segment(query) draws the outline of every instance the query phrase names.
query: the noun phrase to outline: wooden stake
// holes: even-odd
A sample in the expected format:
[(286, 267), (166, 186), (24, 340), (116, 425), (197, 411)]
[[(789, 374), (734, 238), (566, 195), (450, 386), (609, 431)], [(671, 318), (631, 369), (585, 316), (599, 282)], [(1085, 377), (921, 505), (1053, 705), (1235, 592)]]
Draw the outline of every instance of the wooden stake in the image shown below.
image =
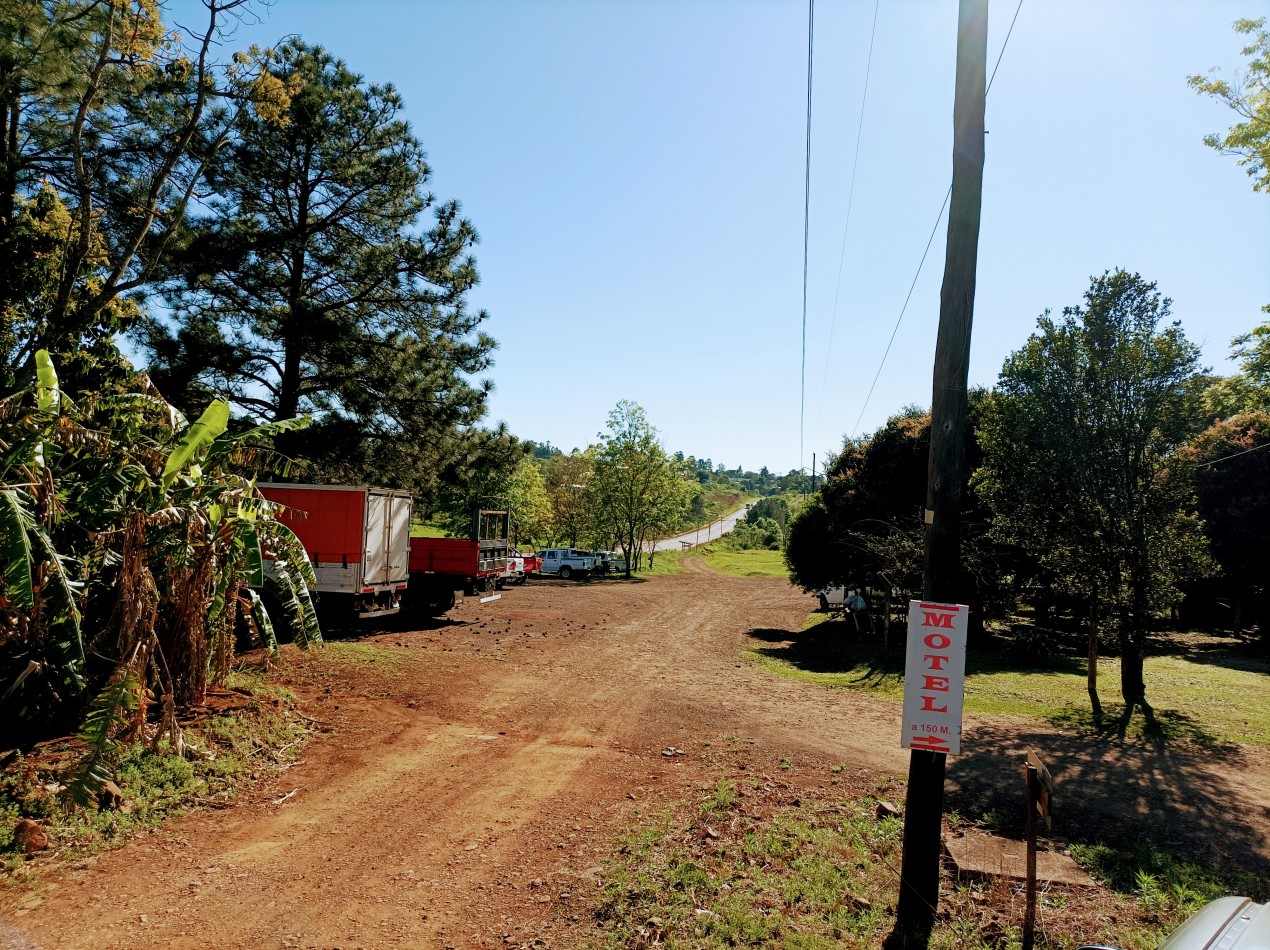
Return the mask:
[(1035, 937), (1036, 875), (1037, 833), (1036, 825), (1039, 783), (1036, 768), (1029, 762), (1024, 765), (1027, 806), (1026, 831), (1026, 881), (1025, 914), (1022, 937), (1022, 950), (1033, 950)]

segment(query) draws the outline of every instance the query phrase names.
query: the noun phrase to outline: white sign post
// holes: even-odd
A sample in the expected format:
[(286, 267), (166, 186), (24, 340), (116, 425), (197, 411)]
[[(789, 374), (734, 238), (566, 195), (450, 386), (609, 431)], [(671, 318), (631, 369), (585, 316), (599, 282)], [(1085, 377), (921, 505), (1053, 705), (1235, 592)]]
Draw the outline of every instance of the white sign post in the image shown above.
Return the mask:
[(902, 747), (956, 755), (960, 753), (966, 647), (969, 607), (965, 605), (922, 602), (914, 600), (909, 603)]

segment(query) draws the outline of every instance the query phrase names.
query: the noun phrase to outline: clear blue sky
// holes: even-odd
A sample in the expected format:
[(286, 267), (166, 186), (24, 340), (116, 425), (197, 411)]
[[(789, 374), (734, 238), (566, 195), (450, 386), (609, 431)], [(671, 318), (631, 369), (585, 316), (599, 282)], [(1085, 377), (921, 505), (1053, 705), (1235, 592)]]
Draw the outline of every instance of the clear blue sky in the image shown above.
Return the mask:
[[(843, 434), (869, 431), (906, 403), (928, 404), (945, 235), (942, 223), (875, 393), (863, 406), (950, 179), (956, 0), (883, 0), (879, 13), (850, 227), (837, 291), (851, 168), (874, 2), (819, 0), (816, 13), (805, 454), (800, 458), (799, 419), (807, 5), (797, 0), (423, 2), (418, 0), (276, 0), (259, 24), (241, 29), (234, 43), (272, 42), (289, 33), (322, 44), (371, 81), (395, 84), (430, 158), (436, 195), (458, 198), (482, 237), (476, 253), (482, 280), (471, 301), (491, 314), (486, 329), (499, 341), (489, 421), (504, 420), (518, 436), (571, 449), (591, 442), (620, 398), (642, 403), (669, 448), (749, 469), (787, 471), (840, 446)], [(1024, 342), (1042, 311), (1079, 303), (1091, 275), (1122, 266), (1157, 282), (1210, 367), (1229, 373), (1229, 340), (1258, 323), (1270, 298), (1270, 195), (1255, 193), (1241, 168), (1201, 144), (1203, 134), (1228, 128), (1234, 114), (1187, 89), (1187, 74), (1240, 66), (1235, 18), (1270, 15), (1267, 0), (1025, 0), (987, 104), (988, 145), (970, 383), (992, 385), (1006, 355)], [(991, 0), (989, 60), (994, 63), (1018, 0)]]

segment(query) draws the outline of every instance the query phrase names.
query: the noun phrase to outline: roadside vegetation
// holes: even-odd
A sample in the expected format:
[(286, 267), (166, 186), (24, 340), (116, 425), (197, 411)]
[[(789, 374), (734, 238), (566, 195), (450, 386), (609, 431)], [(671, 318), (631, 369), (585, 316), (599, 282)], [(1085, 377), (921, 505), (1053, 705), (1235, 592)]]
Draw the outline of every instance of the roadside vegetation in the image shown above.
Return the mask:
[[(1122, 703), (1105, 702), (1100, 719), (1092, 714), (1085, 699), (1085, 658), (1074, 650), (1037, 657), (1030, 655), (1010, 636), (994, 636), (967, 653), (965, 707), (967, 713), (1016, 715), (1084, 731), (1125, 732), (1209, 744), (1242, 743), (1270, 745), (1270, 711), (1264, 701), (1264, 685), (1270, 673), (1270, 661), (1241, 641), (1203, 634), (1166, 634), (1155, 637), (1145, 668), (1161, 694), (1154, 710), (1154, 722), (1127, 718)], [(745, 652), (748, 659), (777, 674), (827, 687), (852, 689), (897, 702), (903, 701), (904, 652), (900, 644), (887, 649), (879, 636), (857, 633), (850, 618), (836, 619), (824, 612), (810, 615), (808, 627), (786, 644), (766, 644)], [(1119, 658), (1101, 657), (1100, 674), (1114, 679), (1119, 673)]]
[(120, 745), (112, 781), (102, 784), (87, 809), (66, 809), (67, 782), (82, 757), (84, 749), (73, 740), (56, 740), (42, 745), (30, 756), (16, 751), (4, 755), (0, 777), (0, 900), (4, 900), (5, 888), (32, 882), (32, 859), (65, 861), (124, 844), (133, 835), (194, 809), (227, 807), (245, 785), (285, 768), (298, 759), (309, 733), (309, 720), (298, 711), (291, 691), (268, 684), (265, 667), (242, 665), (226, 678), (225, 688), (213, 691), (199, 715), (187, 720), (183, 732), (185, 754), (177, 754), (165, 736), (154, 742), (130, 741)]
[[(722, 778), (696, 802), (674, 808), (629, 831), (606, 866), (593, 913), (596, 931), (584, 944), (597, 948), (641, 946), (720, 947), (754, 945), (814, 948), (881, 946), (892, 927), (901, 842), (900, 802), (886, 800), (904, 790), (884, 779), (872, 795), (850, 794), (840, 783), (840, 767), (818, 781), (793, 781), (743, 771)], [(1046, 886), (1039, 900), (1037, 947), (1072, 948), (1084, 943), (1103, 943), (1132, 950), (1147, 950), (1207, 900), (1249, 884), (1141, 846), (1123, 851), (1100, 844), (1073, 846), (1072, 852), (1106, 888)], [(930, 948), (989, 948), (1018, 946), (1022, 924), (1022, 883), (999, 876), (959, 880), (945, 868), (940, 911)], [(954, 827), (968, 824), (954, 815)]]

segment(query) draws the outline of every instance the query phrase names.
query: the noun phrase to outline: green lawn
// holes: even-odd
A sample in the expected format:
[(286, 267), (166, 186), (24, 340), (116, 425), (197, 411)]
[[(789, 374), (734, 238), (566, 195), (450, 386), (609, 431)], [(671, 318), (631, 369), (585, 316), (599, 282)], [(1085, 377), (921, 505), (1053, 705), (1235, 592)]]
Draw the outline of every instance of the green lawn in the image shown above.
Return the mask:
[[(1270, 705), (1265, 702), (1270, 663), (1233, 659), (1224, 663), (1219, 653), (1209, 653), (1196, 659), (1181, 654), (1148, 656), (1145, 666), (1148, 698), (1154, 708), (1159, 729), (1165, 734), (1205, 743), (1230, 742), (1270, 744)], [(1084, 658), (1058, 656), (1037, 667), (1017, 662), (1002, 650), (970, 651), (967, 660), (965, 711), (974, 713), (1018, 715), (1078, 728), (1095, 728), (1086, 691), (1086, 674)], [(861, 640), (840, 621), (812, 623), (787, 646), (761, 646), (744, 654), (748, 659), (780, 675), (831, 687), (856, 689), (899, 702), (903, 695), (903, 657), (898, 648), (885, 655), (877, 642)], [(1099, 689), (1104, 707), (1104, 723), (1115, 720), (1124, 710), (1119, 700), (1119, 660), (1106, 657), (1099, 662)], [(1142, 727), (1135, 716), (1134, 729)]]
[(664, 551), (657, 553), (653, 560), (653, 567), (649, 569), (645, 560), (643, 569), (637, 572), (639, 576), (653, 576), (672, 575), (682, 573), (683, 569), (681, 563), (685, 555), (678, 551)]
[(411, 527), (411, 537), (446, 538), (448, 533), (443, 529), (430, 522), (413, 521)]
[(706, 562), (713, 569), (732, 576), (747, 578), (770, 577), (787, 577), (788, 573), (782, 552), (761, 550), (735, 551), (707, 547)]

